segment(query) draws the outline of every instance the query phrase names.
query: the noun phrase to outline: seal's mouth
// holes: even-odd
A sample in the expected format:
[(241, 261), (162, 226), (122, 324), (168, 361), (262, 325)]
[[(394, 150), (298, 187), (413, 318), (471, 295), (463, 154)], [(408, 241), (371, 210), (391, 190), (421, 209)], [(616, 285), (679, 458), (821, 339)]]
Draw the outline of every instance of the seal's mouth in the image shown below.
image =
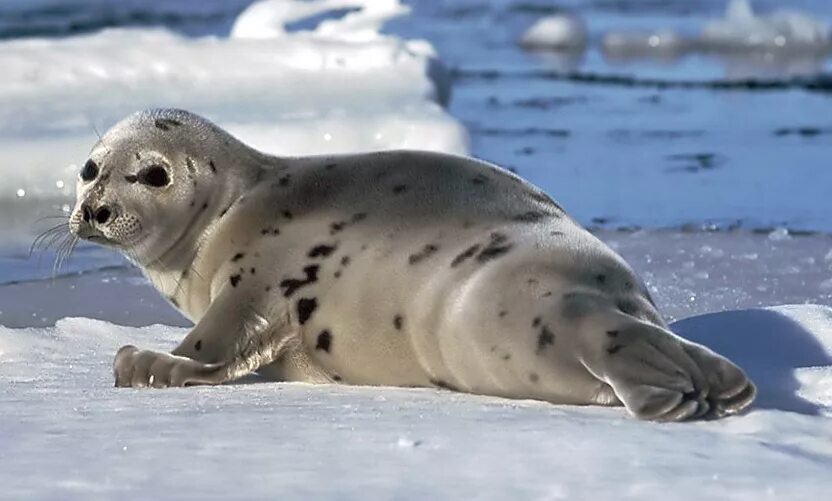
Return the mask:
[(84, 240), (98, 244), (112, 247), (117, 246), (120, 244), (112, 240), (103, 235), (101, 231), (94, 227), (89, 225), (81, 225), (76, 232), (76, 236)]

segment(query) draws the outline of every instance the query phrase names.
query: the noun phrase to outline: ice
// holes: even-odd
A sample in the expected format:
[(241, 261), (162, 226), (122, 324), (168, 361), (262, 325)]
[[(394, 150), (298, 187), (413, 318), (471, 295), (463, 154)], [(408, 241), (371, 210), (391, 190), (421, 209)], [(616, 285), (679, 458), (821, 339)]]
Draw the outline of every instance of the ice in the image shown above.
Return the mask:
[[(0, 66), (5, 70), (0, 85), (0, 165), (14, 165), (27, 158), (26, 169), (5, 169), (0, 184), (0, 200), (56, 198), (66, 200), (73, 191), (78, 163), (83, 161), (96, 136), (118, 120), (139, 109), (168, 106), (185, 108), (209, 117), (255, 147), (277, 154), (304, 154), (408, 148), (467, 153), (467, 131), (441, 107), (448, 99), (449, 80), (429, 43), (378, 34), (379, 27), (405, 9), (396, 2), (353, 2), (355, 11), (338, 20), (324, 20), (314, 32), (298, 31), (268, 38), (245, 38), (255, 30), (242, 21), (235, 27), (237, 38), (210, 37), (188, 38), (163, 29), (109, 29), (81, 36), (58, 39), (19, 39), (0, 42)], [(259, 12), (274, 10), (276, 19), (283, 14), (279, 7), (316, 8), (319, 14), (345, 3), (272, 2), (255, 5)]]
[(801, 11), (786, 9), (778, 10), (766, 15), (757, 15), (753, 12), (750, 0), (730, 0), (727, 7), (725, 18), (708, 23), (702, 30), (700, 43), (713, 50), (823, 50), (829, 48), (830, 34), (828, 25), (821, 20)]
[(82, 318), (63, 318), (53, 328), (0, 329), (0, 484), (5, 498), (119, 497), (139, 492), (151, 498), (186, 492), (190, 497), (273, 497), (330, 499), (359, 498), (471, 498), (487, 499), (567, 497), (666, 499), (669, 491), (678, 499), (726, 498), (755, 500), (773, 494), (782, 499), (823, 499), (832, 485), (832, 406), (832, 308), (794, 305), (691, 317), (672, 326), (690, 338), (706, 342), (743, 364), (760, 385), (760, 404), (747, 415), (711, 422), (663, 425), (636, 421), (619, 409), (561, 406), (431, 390), (272, 383), (255, 378), (223, 386), (160, 390), (113, 389), (109, 365), (116, 349), (127, 342), (154, 349), (170, 349), (186, 330), (159, 325), (137, 328)]
[(586, 26), (582, 18), (574, 13), (563, 12), (558, 14), (541, 18), (532, 25), (524, 34), (521, 40), (522, 45), (529, 48), (577, 51), (583, 50), (588, 42), (588, 35)]
[(339, 40), (362, 41), (376, 40), (382, 37), (380, 30), (387, 21), (395, 17), (407, 14), (410, 10), (398, 0), (322, 0), (306, 2), (279, 0), (262, 0), (251, 5), (237, 17), (231, 31), (231, 38), (250, 38), (259, 39), (291, 36), (288, 26), (325, 13), (332, 12), (345, 14), (342, 18), (335, 20), (325, 19), (306, 33), (314, 36)]
[(783, 9), (764, 14), (755, 14), (749, 0), (728, 0), (724, 18), (711, 20), (705, 23), (698, 34), (691, 34), (672, 27), (666, 27), (656, 30), (609, 30), (602, 39), (602, 48), (607, 56), (613, 59), (648, 57), (672, 60), (688, 54), (703, 53), (724, 58), (729, 67), (732, 77), (741, 78), (760, 73), (765, 68), (787, 74), (813, 74), (821, 69), (823, 57), (832, 51), (832, 41), (827, 23), (805, 12), (794, 9)]

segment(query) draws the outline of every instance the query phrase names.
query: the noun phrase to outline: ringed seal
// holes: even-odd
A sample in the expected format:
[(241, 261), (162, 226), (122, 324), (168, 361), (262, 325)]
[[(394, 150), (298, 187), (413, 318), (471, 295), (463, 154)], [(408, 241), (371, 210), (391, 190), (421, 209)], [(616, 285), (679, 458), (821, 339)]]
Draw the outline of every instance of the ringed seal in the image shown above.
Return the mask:
[(424, 151), (400, 151), (288, 158), (269, 156), (248, 147), (212, 123), (187, 111), (163, 109), (136, 113), (112, 127), (93, 148), (80, 174), (70, 228), (73, 235), (120, 250), (145, 272), (159, 292), (196, 325), (170, 354), (124, 346), (114, 360), (115, 386), (160, 387), (225, 383), (256, 371), (276, 380), (439, 388), (504, 397), (537, 399), (560, 404), (622, 405), (638, 418), (667, 421), (730, 415), (744, 411), (755, 398), (755, 387), (736, 365), (703, 346), (688, 342), (669, 331), (642, 282), (618, 255), (575, 222), (546, 194), (508, 171), (479, 160)]

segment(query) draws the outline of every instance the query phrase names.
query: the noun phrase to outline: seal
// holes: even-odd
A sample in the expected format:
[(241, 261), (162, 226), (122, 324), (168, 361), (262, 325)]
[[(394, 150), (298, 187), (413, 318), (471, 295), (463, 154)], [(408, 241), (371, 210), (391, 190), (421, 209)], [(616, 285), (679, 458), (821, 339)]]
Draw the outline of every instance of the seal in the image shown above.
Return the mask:
[(274, 380), (435, 388), (506, 397), (537, 399), (559, 404), (622, 405), (638, 418), (667, 421), (730, 415), (744, 411), (754, 399), (756, 389), (739, 367), (712, 351), (670, 333), (642, 282), (618, 255), (574, 221), (548, 195), (508, 171), (475, 159), (423, 151), (390, 151), (332, 156), (274, 157), (253, 150), (207, 120), (185, 111), (164, 109), (139, 112), (114, 125), (93, 148), (80, 173), (69, 229), (75, 236), (119, 250), (141, 268), (159, 292), (195, 324), (180, 345), (167, 354), (125, 346), (118, 351), (113, 364), (116, 386), (160, 387), (226, 383), (256, 371)]

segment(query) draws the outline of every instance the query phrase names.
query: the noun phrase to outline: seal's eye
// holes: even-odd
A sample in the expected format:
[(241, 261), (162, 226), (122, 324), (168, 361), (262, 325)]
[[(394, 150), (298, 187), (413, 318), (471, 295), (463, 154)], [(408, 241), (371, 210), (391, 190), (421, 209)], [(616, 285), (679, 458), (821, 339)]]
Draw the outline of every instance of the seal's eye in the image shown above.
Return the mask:
[(141, 170), (138, 174), (138, 179), (140, 183), (155, 187), (163, 187), (169, 184), (170, 180), (167, 171), (162, 166), (154, 165)]
[(86, 181), (90, 181), (96, 178), (99, 172), (99, 169), (96, 163), (92, 160), (88, 160), (85, 164), (81, 171), (80, 175), (82, 180)]

